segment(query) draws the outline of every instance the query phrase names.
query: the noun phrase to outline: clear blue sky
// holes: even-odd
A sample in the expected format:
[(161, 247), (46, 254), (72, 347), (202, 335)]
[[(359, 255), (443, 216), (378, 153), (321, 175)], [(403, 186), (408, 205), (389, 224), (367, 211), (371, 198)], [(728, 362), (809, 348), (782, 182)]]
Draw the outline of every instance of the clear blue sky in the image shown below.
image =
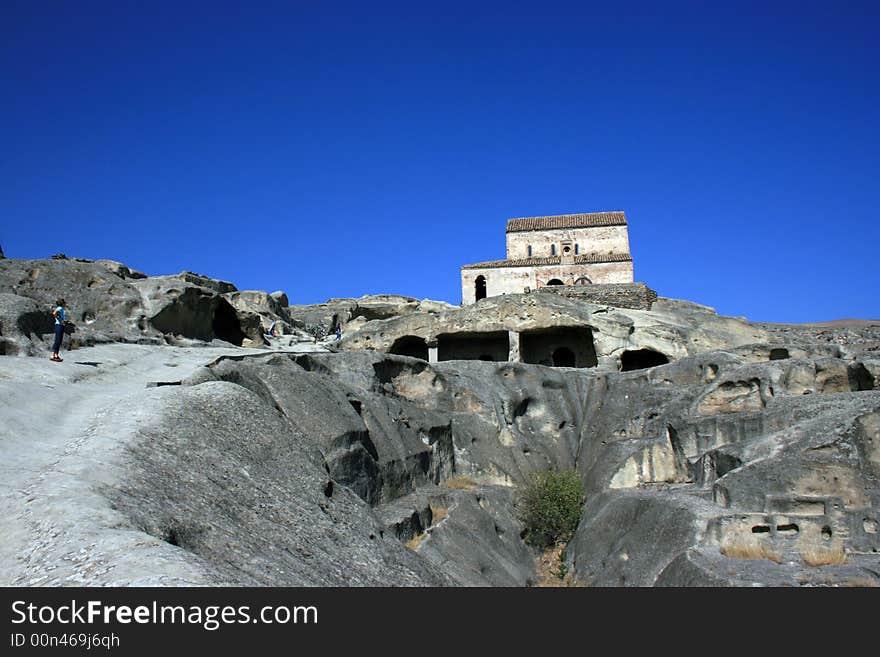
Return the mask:
[(0, 62), (4, 90), (0, 113), (0, 241), (7, 257), (36, 258), (53, 254), (118, 260), (154, 275), (190, 270), (231, 281), (241, 289), (286, 290), (293, 304), (374, 293), (395, 293), (460, 302), (460, 265), (504, 257), (504, 222), (510, 217), (610, 210), (627, 212), (636, 277), (666, 296), (689, 299), (754, 320), (802, 322), (849, 317), (880, 318), (877, 200), (880, 176), (880, 3), (830, 2), (441, 2), (40, 2), (3, 0), (0, 4)]

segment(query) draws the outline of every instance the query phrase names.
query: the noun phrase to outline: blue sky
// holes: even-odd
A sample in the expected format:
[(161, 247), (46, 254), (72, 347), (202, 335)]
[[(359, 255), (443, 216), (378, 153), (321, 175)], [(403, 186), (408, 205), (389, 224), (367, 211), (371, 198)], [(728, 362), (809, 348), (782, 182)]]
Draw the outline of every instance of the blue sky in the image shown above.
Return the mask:
[(807, 322), (849, 317), (880, 318), (877, 203), (880, 143), (878, 132), (880, 3), (668, 2), (593, 3), (177, 2), (4, 2), (0, 6), (0, 64), (5, 94), (0, 110), (0, 241), (7, 257), (38, 258), (61, 252), (77, 257), (115, 259), (153, 275), (189, 270), (232, 281), (241, 289), (286, 290), (293, 304), (387, 292), (460, 302), (460, 265), (504, 257), (504, 223), (510, 217), (610, 210), (627, 212), (636, 277), (666, 296), (689, 299), (755, 321)]

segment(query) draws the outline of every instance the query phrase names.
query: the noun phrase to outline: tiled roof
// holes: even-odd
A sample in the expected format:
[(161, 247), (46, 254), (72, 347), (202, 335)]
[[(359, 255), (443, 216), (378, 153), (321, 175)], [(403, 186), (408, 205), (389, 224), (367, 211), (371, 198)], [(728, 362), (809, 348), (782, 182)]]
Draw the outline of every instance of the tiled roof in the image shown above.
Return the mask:
[(625, 213), (620, 211), (612, 212), (586, 213), (548, 216), (517, 218), (508, 220), (506, 233), (556, 229), (565, 229), (591, 227), (627, 225)]
[[(460, 269), (477, 269), (492, 268), (538, 266), (561, 265), (563, 259), (559, 256), (553, 257), (536, 257), (521, 259), (497, 260), (465, 265)], [(632, 261), (630, 254), (611, 253), (594, 253), (574, 256), (574, 264), (591, 264)]]

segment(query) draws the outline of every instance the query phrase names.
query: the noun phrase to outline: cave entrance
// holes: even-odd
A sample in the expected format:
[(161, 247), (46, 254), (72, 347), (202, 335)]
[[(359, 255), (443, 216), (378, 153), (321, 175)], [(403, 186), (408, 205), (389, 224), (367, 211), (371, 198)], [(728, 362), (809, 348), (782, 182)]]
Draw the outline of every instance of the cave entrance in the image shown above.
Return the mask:
[(223, 299), (219, 299), (213, 314), (212, 323), (213, 336), (223, 341), (228, 342), (241, 347), (245, 336), (241, 329), (237, 314), (232, 306)]
[(438, 335), (438, 361), (457, 360), (485, 360), (499, 362), (507, 362), (509, 357), (509, 336), (507, 332), (479, 332)]
[(564, 285), (563, 281), (559, 279), (554, 278), (554, 279), (549, 280), (546, 285), (549, 286), (560, 286)]
[(576, 358), (574, 352), (570, 349), (566, 347), (559, 347), (552, 353), (552, 361), (554, 366), (559, 367), (576, 367)]
[(389, 353), (416, 358), (426, 361), (428, 360), (428, 347), (424, 338), (409, 335), (398, 338), (389, 349)]
[(475, 301), (478, 301), (487, 297), (487, 287), (486, 278), (481, 275), (476, 278), (475, 283)]
[(662, 353), (649, 349), (641, 349), (637, 350), (625, 351), (621, 357), (621, 367), (622, 371), (630, 371), (650, 368), (669, 363), (668, 357)]
[(572, 327), (557, 327), (527, 331), (520, 334), (520, 353), (523, 362), (548, 366), (567, 367), (595, 367), (598, 363), (592, 331), (591, 327), (576, 326)]

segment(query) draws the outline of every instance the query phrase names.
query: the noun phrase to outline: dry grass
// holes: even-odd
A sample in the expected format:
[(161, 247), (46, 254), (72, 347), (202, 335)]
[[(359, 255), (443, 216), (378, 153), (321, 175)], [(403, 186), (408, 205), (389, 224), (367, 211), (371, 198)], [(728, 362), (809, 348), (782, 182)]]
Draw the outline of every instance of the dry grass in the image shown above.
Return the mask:
[(465, 476), (458, 476), (449, 479), (441, 483), (440, 487), (451, 489), (456, 489), (471, 490), (477, 488), (478, 484), (470, 478)]
[(828, 565), (838, 565), (846, 562), (846, 557), (842, 544), (838, 544), (827, 547), (821, 546), (812, 546), (802, 552), (802, 557), (806, 565), (813, 567)]
[[(430, 508), (432, 515), (431, 527), (433, 527), (448, 516), (448, 508), (431, 505)], [(416, 552), (422, 543), (428, 535), (427, 530), (415, 536), (405, 543), (405, 547)]]
[(863, 577), (856, 577), (850, 578), (842, 582), (839, 586), (848, 587), (854, 587), (875, 588), (880, 587), (880, 582), (873, 578), (865, 576)]
[(536, 563), (537, 587), (578, 587), (584, 585), (576, 580), (572, 572), (564, 572), (562, 556), (566, 547), (565, 543), (559, 543), (549, 548), (536, 558)]
[(782, 558), (771, 546), (764, 542), (757, 541), (733, 540), (723, 541), (720, 548), (721, 554), (730, 558), (751, 559), (767, 559), (778, 563), (782, 563)]
[(413, 551), (417, 551), (421, 544), (424, 540), (426, 538), (427, 534), (423, 532), (423, 533), (417, 535), (405, 543), (405, 547)]

